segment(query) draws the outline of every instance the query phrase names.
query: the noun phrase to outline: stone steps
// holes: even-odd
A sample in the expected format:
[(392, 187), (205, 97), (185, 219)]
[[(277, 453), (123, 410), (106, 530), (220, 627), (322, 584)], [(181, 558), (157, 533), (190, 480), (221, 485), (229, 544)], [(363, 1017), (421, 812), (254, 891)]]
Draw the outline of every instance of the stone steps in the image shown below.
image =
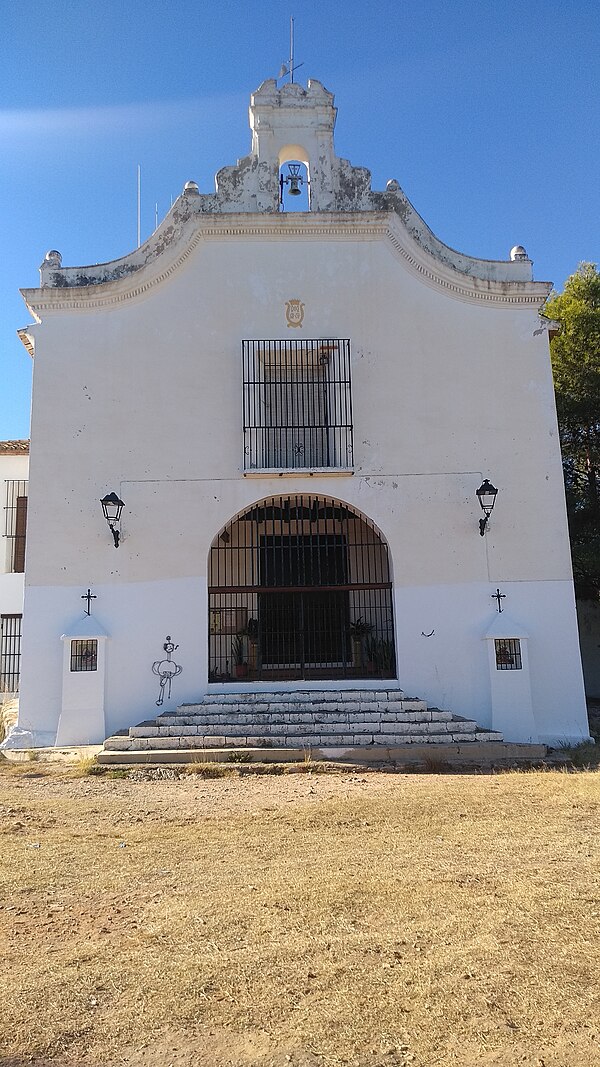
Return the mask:
[(263, 748), (296, 749), (349, 748), (370, 746), (429, 745), (502, 741), (502, 734), (480, 728), (477, 723), (427, 705), (425, 701), (405, 697), (401, 689), (389, 690), (371, 690), (216, 693), (207, 694), (202, 703), (182, 705), (177, 710), (146, 721), (106, 740), (104, 748), (108, 752), (134, 752), (182, 749)]
[(409, 724), (452, 721), (452, 715), (448, 712), (419, 711), (414, 713), (400, 712), (361, 712), (352, 713), (334, 712), (328, 713), (324, 711), (295, 713), (278, 712), (274, 713), (257, 712), (253, 714), (245, 709), (242, 713), (236, 709), (225, 713), (221, 712), (212, 714), (204, 712), (196, 715), (170, 715), (147, 721), (133, 728), (132, 736), (153, 736), (147, 732), (156, 727), (172, 733), (179, 729), (218, 725), (229, 725), (237, 727), (256, 726), (268, 727), (276, 724), (287, 727), (296, 726), (303, 728), (307, 726), (337, 726), (360, 725), (377, 732), (382, 723)]

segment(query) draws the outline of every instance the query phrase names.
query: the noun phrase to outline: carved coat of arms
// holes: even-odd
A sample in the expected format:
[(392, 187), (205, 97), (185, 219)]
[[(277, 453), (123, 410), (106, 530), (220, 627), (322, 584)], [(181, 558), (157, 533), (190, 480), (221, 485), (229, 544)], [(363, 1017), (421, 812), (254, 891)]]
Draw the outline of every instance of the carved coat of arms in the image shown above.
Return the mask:
[(304, 316), (304, 311), (305, 305), (298, 299), (291, 299), (286, 302), (286, 318), (288, 327), (302, 327)]

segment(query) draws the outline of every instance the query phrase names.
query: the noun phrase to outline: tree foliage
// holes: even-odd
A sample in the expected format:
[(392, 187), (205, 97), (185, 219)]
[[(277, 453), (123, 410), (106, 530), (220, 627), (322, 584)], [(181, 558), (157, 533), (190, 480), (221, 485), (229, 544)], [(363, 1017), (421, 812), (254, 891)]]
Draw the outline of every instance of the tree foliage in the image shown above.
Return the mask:
[(595, 264), (584, 263), (567, 279), (562, 294), (552, 293), (544, 310), (545, 315), (561, 324), (561, 332), (550, 340), (569, 520), (574, 573), (578, 596), (588, 598), (600, 596), (600, 275)]

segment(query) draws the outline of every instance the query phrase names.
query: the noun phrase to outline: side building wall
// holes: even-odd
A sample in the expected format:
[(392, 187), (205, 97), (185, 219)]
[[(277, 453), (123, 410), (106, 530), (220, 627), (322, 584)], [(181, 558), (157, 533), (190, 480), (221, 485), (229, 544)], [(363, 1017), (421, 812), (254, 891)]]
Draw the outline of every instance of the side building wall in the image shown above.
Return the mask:
[(13, 697), (19, 688), (21, 645), (21, 621), (23, 610), (26, 507), (22, 500), (27, 495), (29, 459), (27, 441), (0, 441), (0, 663), (0, 703)]

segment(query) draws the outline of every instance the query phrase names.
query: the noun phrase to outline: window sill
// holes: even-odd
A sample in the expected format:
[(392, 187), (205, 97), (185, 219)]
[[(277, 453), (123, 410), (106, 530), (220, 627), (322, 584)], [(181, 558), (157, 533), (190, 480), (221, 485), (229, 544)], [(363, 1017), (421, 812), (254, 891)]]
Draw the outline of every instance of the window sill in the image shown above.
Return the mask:
[(304, 478), (309, 477), (344, 477), (353, 476), (354, 472), (354, 468), (334, 468), (330, 467), (322, 468), (286, 468), (282, 469), (274, 467), (270, 468), (261, 468), (251, 469), (243, 471), (244, 478), (289, 478), (300, 477)]

